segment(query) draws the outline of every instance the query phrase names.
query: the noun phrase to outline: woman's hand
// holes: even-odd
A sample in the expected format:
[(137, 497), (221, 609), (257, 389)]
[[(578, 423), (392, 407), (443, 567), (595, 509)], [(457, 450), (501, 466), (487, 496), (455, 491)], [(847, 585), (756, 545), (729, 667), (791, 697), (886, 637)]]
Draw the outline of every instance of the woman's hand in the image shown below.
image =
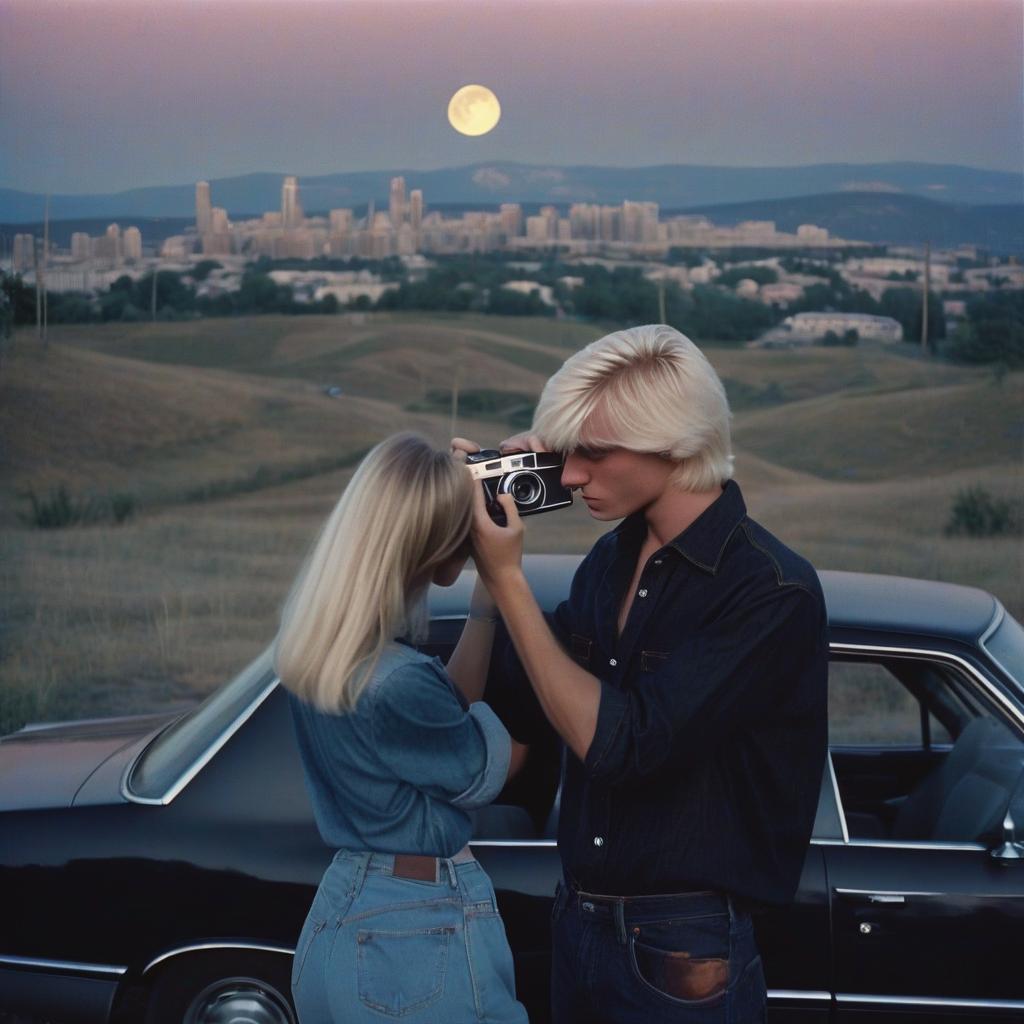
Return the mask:
[(481, 449), (479, 444), (470, 440), (460, 437), (453, 437), (450, 444), (451, 453), (456, 459), (465, 462), (467, 455), (479, 452)]
[(474, 487), (474, 508), (473, 521), (470, 534), (473, 557), (479, 574), (490, 593), (494, 595), (496, 586), (505, 578), (521, 571), (524, 532), (521, 520), (512, 495), (500, 494), (497, 499), (507, 519), (507, 526), (501, 526), (494, 522), (487, 510), (483, 486)]

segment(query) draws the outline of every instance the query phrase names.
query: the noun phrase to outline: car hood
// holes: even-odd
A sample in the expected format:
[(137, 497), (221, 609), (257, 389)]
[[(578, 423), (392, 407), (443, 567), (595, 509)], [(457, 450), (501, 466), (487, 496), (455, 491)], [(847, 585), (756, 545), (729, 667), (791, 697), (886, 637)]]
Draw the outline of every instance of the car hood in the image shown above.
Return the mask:
[(97, 769), (119, 752), (135, 747), (181, 715), (181, 710), (164, 713), (73, 722), (33, 724), (0, 739), (0, 811), (39, 809), (72, 806), (79, 790)]

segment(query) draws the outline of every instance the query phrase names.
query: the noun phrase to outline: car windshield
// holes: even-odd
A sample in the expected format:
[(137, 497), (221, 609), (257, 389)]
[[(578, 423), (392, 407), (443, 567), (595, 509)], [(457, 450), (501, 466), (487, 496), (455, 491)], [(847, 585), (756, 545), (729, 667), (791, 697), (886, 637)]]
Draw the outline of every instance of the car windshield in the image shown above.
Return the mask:
[(1024, 689), (1024, 626), (1007, 612), (995, 631), (983, 644), (988, 652), (1017, 683), (1019, 688)]
[(127, 784), (130, 794), (138, 799), (165, 801), (189, 778), (192, 772), (206, 762), (258, 704), (260, 700), (276, 679), (272, 662), (272, 646), (263, 653), (229, 683), (215, 692), (164, 730), (146, 750), (131, 772)]

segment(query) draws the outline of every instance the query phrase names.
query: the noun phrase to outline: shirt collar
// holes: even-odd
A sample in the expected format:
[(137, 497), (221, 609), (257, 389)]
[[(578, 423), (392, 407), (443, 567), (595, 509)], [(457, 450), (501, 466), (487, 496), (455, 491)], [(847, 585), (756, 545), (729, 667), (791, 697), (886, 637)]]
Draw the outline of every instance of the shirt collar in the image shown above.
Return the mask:
[[(715, 574), (728, 541), (746, 515), (746, 507), (738, 484), (730, 478), (723, 487), (721, 495), (709, 506), (689, 526), (666, 545), (703, 570)], [(647, 529), (642, 509), (625, 518), (614, 531), (630, 537)]]

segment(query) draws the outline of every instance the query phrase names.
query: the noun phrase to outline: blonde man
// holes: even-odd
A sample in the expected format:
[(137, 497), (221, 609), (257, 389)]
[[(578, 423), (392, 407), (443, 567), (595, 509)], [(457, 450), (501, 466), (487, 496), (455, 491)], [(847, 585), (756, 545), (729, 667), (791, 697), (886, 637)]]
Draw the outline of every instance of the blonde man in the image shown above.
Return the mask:
[(823, 595), (813, 566), (748, 517), (733, 471), (727, 398), (720, 380), (697, 346), (669, 326), (651, 325), (610, 334), (572, 356), (546, 384), (529, 434), (506, 440), (502, 450), (551, 449), (565, 454), (562, 484), (578, 490), (593, 519), (622, 522), (599, 540), (578, 569), (569, 596), (549, 618), (542, 614), (521, 571), (523, 527), (509, 496), (501, 497), (509, 526), (499, 527), (478, 508), (473, 529), (476, 565), (504, 620), (514, 648), (508, 661), (507, 692), (492, 699), (514, 738), (527, 745), (550, 723), (567, 747), (558, 838), (563, 870), (553, 918), (552, 1009), (555, 1022), (763, 1021), (766, 988), (749, 912), (759, 904), (785, 904), (795, 893), (813, 823), (826, 749), (827, 626)]

